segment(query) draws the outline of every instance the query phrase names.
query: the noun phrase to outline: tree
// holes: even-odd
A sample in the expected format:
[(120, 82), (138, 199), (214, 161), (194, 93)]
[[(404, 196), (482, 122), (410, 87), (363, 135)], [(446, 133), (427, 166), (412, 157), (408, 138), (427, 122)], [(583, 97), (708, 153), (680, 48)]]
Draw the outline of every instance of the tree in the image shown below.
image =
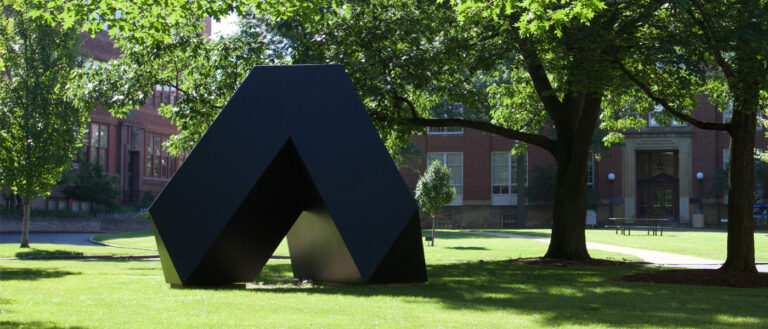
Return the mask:
[(30, 202), (35, 198), (48, 195), (52, 186), (60, 179), (63, 171), (72, 161), (86, 127), (89, 109), (71, 95), (69, 89), (80, 63), (78, 49), (80, 42), (78, 31), (72, 28), (66, 29), (59, 25), (49, 25), (39, 14), (47, 8), (24, 2), (13, 2), (3, 6), (4, 19), (0, 25), (0, 112), (0, 168), (3, 182), (15, 193), (22, 197), (24, 210), (21, 247), (29, 247)]
[[(540, 147), (554, 155), (557, 165), (551, 242), (545, 258), (589, 259), (584, 234), (586, 206), (586, 169), (592, 138), (602, 113), (614, 112), (624, 106), (626, 84), (619, 80), (620, 71), (611, 64), (622, 43), (634, 37), (637, 26), (660, 6), (651, 1), (620, 2), (575, 1), (568, 4), (552, 1), (515, 2), (511, 1), (387, 1), (386, 4), (374, 1), (336, 3), (308, 8), (297, 3), (288, 2), (286, 11), (272, 11), (270, 16), (285, 18), (277, 30), (290, 41), (293, 61), (304, 63), (339, 63), (344, 65), (377, 127), (389, 146), (407, 142), (412, 134), (420, 132), (427, 126), (473, 128)], [(641, 119), (606, 116), (611, 122), (609, 129), (616, 130), (645, 123)], [(462, 104), (460, 111), (442, 112), (434, 105), (445, 101)], [(608, 140), (615, 141), (618, 135), (609, 133)]]
[(431, 246), (434, 246), (436, 223), (437, 217), (443, 206), (452, 201), (455, 195), (455, 189), (451, 186), (450, 169), (436, 160), (429, 165), (429, 166), (419, 180), (415, 190), (415, 198), (421, 209), (433, 217), (432, 226), (432, 235)]
[[(689, 0), (670, 2), (643, 28), (642, 36), (626, 49), (630, 55), (616, 62), (625, 75), (636, 85), (639, 91), (664, 109), (667, 120), (672, 117), (685, 121), (701, 129), (725, 131), (731, 136), (728, 187), (728, 252), (722, 270), (755, 272), (753, 203), (754, 187), (754, 143), (758, 114), (765, 113), (768, 102), (768, 5), (765, 1), (711, 1)], [(717, 122), (700, 120), (689, 113), (700, 101), (697, 95), (707, 94), (706, 100), (724, 110), (732, 110), (731, 122)]]
[[(107, 66), (109, 70), (100, 86), (111, 86), (115, 80), (125, 87), (112, 97), (116, 106), (106, 105), (116, 113), (132, 104), (140, 104), (155, 84), (173, 85), (183, 94), (178, 104), (161, 111), (182, 129), (182, 137), (170, 140), (171, 152), (190, 147), (215, 117), (245, 70), (229, 58), (245, 51), (235, 47), (209, 60), (200, 41), (201, 21), (207, 15), (216, 18), (233, 10), (263, 23), (235, 43), (243, 46), (275, 45), (271, 50), (243, 59), (268, 58), (289, 59), (294, 63), (343, 63), (391, 153), (410, 143), (410, 137), (427, 126), (446, 127), (457, 126), (480, 130), (535, 145), (553, 154), (558, 165), (553, 212), (553, 232), (546, 258), (589, 259), (584, 235), (586, 204), (586, 170), (591, 140), (602, 112), (612, 131), (644, 124), (641, 119), (609, 115), (620, 112), (627, 99), (618, 69), (613, 64), (622, 45), (634, 39), (638, 26), (662, 5), (654, 1), (608, 2), (581, 0), (565, 4), (551, 0), (525, 1), (468, 1), (455, 2), (428, 0), (406, 1), (265, 1), (246, 6), (241, 2), (189, 1), (167, 0), (162, 7), (147, 8), (127, 1), (101, 2), (73, 5), (70, 14), (76, 17), (99, 15), (100, 21), (91, 23), (91, 29), (101, 29), (105, 23), (124, 54), (121, 60)], [(441, 103), (462, 104), (458, 112), (435, 105)], [(613, 141), (621, 137), (610, 132), (605, 140)], [(121, 19), (113, 16), (117, 7), (122, 11)], [(283, 38), (269, 39), (276, 34)]]
[[(62, 191), (67, 197), (78, 200), (91, 202), (96, 206), (101, 206), (111, 210), (116, 209), (118, 205), (116, 200), (121, 191), (116, 187), (117, 178), (106, 173), (97, 162), (80, 161), (77, 168), (70, 171), (65, 177)], [(95, 213), (96, 209), (92, 206), (91, 211)]]

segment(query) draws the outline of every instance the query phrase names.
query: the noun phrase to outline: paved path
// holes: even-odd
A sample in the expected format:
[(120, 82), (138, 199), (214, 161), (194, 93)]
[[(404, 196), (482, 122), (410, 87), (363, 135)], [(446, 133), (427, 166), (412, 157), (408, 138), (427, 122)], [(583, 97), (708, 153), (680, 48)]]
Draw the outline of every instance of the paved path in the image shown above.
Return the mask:
[[(30, 238), (30, 244), (40, 243), (55, 244), (63, 244), (87, 246), (96, 246), (90, 240), (91, 236), (98, 233), (30, 233), (29, 240)], [(0, 233), (0, 243), (4, 244), (8, 243), (19, 244), (21, 240), (21, 233)]]
[[(616, 246), (599, 243), (587, 242), (587, 248), (632, 255), (636, 256), (653, 266), (674, 267), (701, 269), (718, 268), (722, 265), (722, 261), (682, 255), (634, 248)], [(464, 232), (462, 233), (488, 235), (504, 237), (525, 239), (537, 241), (549, 244), (550, 238), (524, 235), (493, 232)], [(757, 264), (758, 271), (763, 272), (768, 272), (768, 264)]]

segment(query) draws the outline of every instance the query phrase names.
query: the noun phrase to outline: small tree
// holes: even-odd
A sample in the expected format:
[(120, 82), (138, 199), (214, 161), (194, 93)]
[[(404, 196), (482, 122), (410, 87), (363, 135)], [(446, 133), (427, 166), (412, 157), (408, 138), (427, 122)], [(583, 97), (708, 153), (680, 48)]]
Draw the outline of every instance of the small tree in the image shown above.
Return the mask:
[(80, 39), (77, 29), (49, 25), (41, 11), (50, 10), (55, 7), (29, 2), (4, 2), (0, 24), (0, 172), (3, 181), (12, 192), (21, 196), (23, 205), (23, 218), (21, 248), (29, 248), (30, 203), (35, 198), (48, 195), (52, 185), (58, 182), (65, 168), (70, 165), (84, 131), (90, 108), (72, 98), (70, 92), (74, 74), (80, 65), (79, 52)]
[(434, 246), (436, 219), (438, 214), (443, 206), (453, 200), (455, 193), (455, 189), (451, 186), (450, 173), (450, 169), (436, 160), (429, 165), (429, 166), (418, 182), (415, 190), (416, 200), (423, 211), (431, 215), (433, 219), (432, 224), (432, 235), (431, 246)]
[[(116, 177), (111, 176), (104, 172), (101, 166), (97, 163), (83, 161), (79, 163), (78, 168), (70, 171), (65, 180), (68, 185), (62, 188), (62, 191), (67, 197), (78, 200), (92, 202), (96, 205), (104, 207), (110, 210), (114, 210), (118, 207), (117, 198), (121, 191), (116, 187), (117, 181)], [(91, 210), (94, 214), (96, 208), (92, 206)]]

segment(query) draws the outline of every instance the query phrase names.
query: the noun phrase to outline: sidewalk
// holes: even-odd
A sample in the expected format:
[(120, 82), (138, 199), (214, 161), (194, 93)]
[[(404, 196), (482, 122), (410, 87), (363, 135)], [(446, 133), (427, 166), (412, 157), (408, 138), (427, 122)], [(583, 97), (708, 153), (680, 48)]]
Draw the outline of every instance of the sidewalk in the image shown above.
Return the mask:
[[(722, 261), (695, 257), (676, 254), (625, 247), (616, 246), (598, 243), (587, 242), (587, 248), (590, 249), (627, 254), (636, 256), (653, 266), (699, 269), (714, 269), (718, 268), (722, 265)], [(503, 237), (526, 239), (545, 243), (549, 243), (550, 238), (523, 235), (493, 232), (461, 232), (469, 234), (479, 234)], [(757, 264), (758, 272), (764, 272), (768, 273), (768, 264)]]

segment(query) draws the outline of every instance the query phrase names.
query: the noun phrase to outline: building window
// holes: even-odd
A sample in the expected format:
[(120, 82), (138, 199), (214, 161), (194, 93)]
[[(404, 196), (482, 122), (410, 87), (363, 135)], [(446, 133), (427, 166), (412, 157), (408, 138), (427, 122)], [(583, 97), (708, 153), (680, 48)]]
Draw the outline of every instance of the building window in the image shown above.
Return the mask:
[[(648, 117), (648, 127), (662, 127), (662, 125), (655, 119), (654, 115), (660, 115), (663, 111), (663, 106), (656, 104), (654, 111), (651, 112)], [(688, 125), (687, 122), (683, 121), (673, 118), (668, 125), (671, 127), (685, 127)]]
[(146, 132), (145, 134), (146, 156), (145, 176), (163, 178), (169, 178), (176, 172), (176, 167), (177, 159), (170, 158), (168, 152), (163, 147), (163, 143), (167, 141), (169, 137)]
[[(518, 157), (513, 155), (509, 152), (493, 152), (491, 155), (491, 175), (492, 194), (491, 205), (517, 205), (517, 167)], [(525, 161), (525, 179), (527, 184), (527, 155)]]
[(427, 132), (430, 135), (446, 135), (459, 134), (463, 134), (463, 127), (428, 127)]
[(177, 98), (178, 94), (176, 88), (168, 86), (156, 85), (154, 94), (154, 98), (153, 103), (155, 106), (164, 105), (170, 105), (174, 104)]
[(446, 205), (461, 205), (463, 201), (463, 153), (459, 152), (431, 152), (427, 154), (427, 166), (435, 160), (437, 160), (442, 164), (446, 166), (450, 169), (451, 173), (450, 172), (451, 183), (455, 190), (455, 197), (453, 201)]
[(47, 198), (46, 201), (46, 210), (60, 211), (63, 210), (69, 210), (77, 212), (86, 212), (90, 211), (90, 202), (83, 201), (71, 199), (59, 198)]
[(91, 163), (97, 163), (101, 166), (103, 170), (107, 170), (108, 147), (109, 126), (105, 124), (91, 123), (89, 132), (84, 138), (87, 146), (86, 147), (84, 156), (87, 161)]
[(514, 228), (518, 226), (517, 223), (517, 218), (516, 214), (504, 213), (505, 214), (501, 214), (501, 227), (502, 229), (507, 228)]
[[(494, 152), (491, 154), (492, 158), (492, 194), (517, 194), (517, 176), (516, 172), (517, 168), (517, 157), (512, 155), (508, 152)], [(527, 181), (527, 157), (526, 160), (526, 177)]]

